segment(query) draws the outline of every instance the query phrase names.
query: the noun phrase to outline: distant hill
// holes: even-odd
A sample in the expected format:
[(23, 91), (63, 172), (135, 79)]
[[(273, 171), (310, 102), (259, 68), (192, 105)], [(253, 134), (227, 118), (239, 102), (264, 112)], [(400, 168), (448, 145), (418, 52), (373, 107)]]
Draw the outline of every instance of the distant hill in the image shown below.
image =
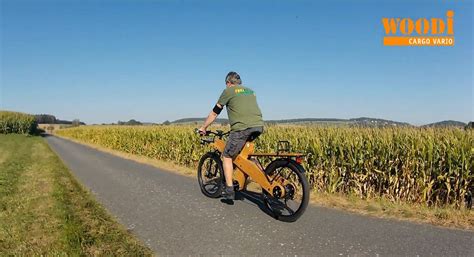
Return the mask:
[(297, 119), (292, 119), (272, 120), (266, 120), (265, 123), (272, 124), (285, 124), (304, 123), (332, 123), (345, 122), (349, 121), (345, 119), (327, 118), (299, 118)]
[(463, 122), (451, 120), (447, 120), (443, 121), (427, 124), (421, 127), (464, 127), (462, 128), (466, 127), (467, 124)]
[[(182, 118), (184, 119), (180, 119), (170, 122), (172, 124), (181, 124), (198, 123), (202, 123), (204, 122), (206, 118)], [(223, 124), (228, 123), (228, 119), (217, 118), (215, 121), (215, 123)]]
[(361, 117), (359, 118), (354, 118), (349, 120), (353, 122), (357, 125), (362, 126), (374, 126), (378, 127), (383, 126), (381, 127), (388, 126), (413, 126), (410, 124), (405, 122), (401, 122), (389, 120), (375, 118)]
[[(265, 123), (268, 124), (318, 124), (331, 125), (354, 126), (374, 127), (395, 126), (412, 126), (408, 123), (400, 122), (388, 120), (371, 118), (363, 117), (358, 118), (349, 119), (327, 118), (303, 118), (293, 119), (271, 120), (266, 120)], [(204, 122), (205, 118), (186, 118), (182, 119), (179, 119), (169, 123), (171, 124), (181, 124), (200, 123)], [(215, 122), (221, 124), (227, 124), (229, 123), (228, 119), (221, 119), (217, 118)]]

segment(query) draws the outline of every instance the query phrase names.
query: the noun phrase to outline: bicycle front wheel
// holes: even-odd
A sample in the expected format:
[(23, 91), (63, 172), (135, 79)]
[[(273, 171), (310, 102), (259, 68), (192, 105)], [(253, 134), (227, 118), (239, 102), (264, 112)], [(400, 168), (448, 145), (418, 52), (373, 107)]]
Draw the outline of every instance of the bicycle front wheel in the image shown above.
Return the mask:
[(224, 178), (223, 173), (223, 169), (222, 162), (219, 156), (213, 152), (209, 152), (202, 156), (199, 163), (197, 172), (198, 180), (202, 193), (207, 196), (213, 198), (217, 198), (221, 196)]
[(297, 163), (293, 161), (285, 159), (278, 159), (269, 164), (265, 171), (271, 180), (277, 177), (282, 177), (285, 182), (285, 195), (281, 197), (276, 197), (272, 195), (264, 190), (262, 190), (263, 200), (266, 206), (274, 215), (279, 220), (289, 222), (294, 222), (303, 214), (308, 205), (310, 192), (309, 188), (309, 184), (305, 176), (303, 167)]

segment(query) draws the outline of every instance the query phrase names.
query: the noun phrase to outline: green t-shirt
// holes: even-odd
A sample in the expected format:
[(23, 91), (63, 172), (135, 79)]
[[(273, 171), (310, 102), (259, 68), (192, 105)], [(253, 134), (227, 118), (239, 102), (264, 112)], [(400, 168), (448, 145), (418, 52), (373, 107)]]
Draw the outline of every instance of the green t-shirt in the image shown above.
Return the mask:
[(219, 105), (226, 106), (229, 120), (231, 127), (231, 131), (240, 131), (249, 128), (262, 126), (264, 125), (262, 117), (261, 111), (257, 103), (256, 98), (255, 92), (249, 88), (240, 85), (226, 88), (222, 93), (218, 101)]

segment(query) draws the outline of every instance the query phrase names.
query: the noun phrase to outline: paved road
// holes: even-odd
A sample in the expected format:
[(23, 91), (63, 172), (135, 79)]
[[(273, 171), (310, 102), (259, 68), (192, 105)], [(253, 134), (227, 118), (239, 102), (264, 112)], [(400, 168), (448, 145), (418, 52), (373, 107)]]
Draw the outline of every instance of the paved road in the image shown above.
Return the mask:
[(366, 217), (330, 209), (310, 206), (302, 217), (296, 223), (284, 223), (273, 219), (260, 209), (257, 201), (248, 196), (246, 200), (238, 201), (232, 207), (214, 199), (209, 199), (201, 194), (196, 180), (108, 154), (56, 137), (50, 136), (45, 139), (83, 185), (90, 189), (99, 201), (128, 228), (132, 230), (139, 238), (160, 255), (198, 255), (259, 255), (273, 256), (277, 255), (360, 256), (392, 255), (415, 256), (474, 256), (474, 233), (460, 230), (446, 229), (425, 225)]

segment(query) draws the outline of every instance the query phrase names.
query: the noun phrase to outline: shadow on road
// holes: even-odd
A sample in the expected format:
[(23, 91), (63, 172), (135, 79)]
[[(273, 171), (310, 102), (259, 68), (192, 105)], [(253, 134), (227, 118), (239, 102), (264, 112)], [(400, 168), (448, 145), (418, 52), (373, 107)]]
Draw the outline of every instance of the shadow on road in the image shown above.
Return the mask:
[(245, 199), (253, 203), (259, 207), (264, 213), (273, 218), (276, 219), (274, 214), (266, 207), (264, 201), (262, 200), (263, 196), (261, 193), (254, 192), (250, 191), (237, 191), (236, 194), (236, 200), (245, 200)]

